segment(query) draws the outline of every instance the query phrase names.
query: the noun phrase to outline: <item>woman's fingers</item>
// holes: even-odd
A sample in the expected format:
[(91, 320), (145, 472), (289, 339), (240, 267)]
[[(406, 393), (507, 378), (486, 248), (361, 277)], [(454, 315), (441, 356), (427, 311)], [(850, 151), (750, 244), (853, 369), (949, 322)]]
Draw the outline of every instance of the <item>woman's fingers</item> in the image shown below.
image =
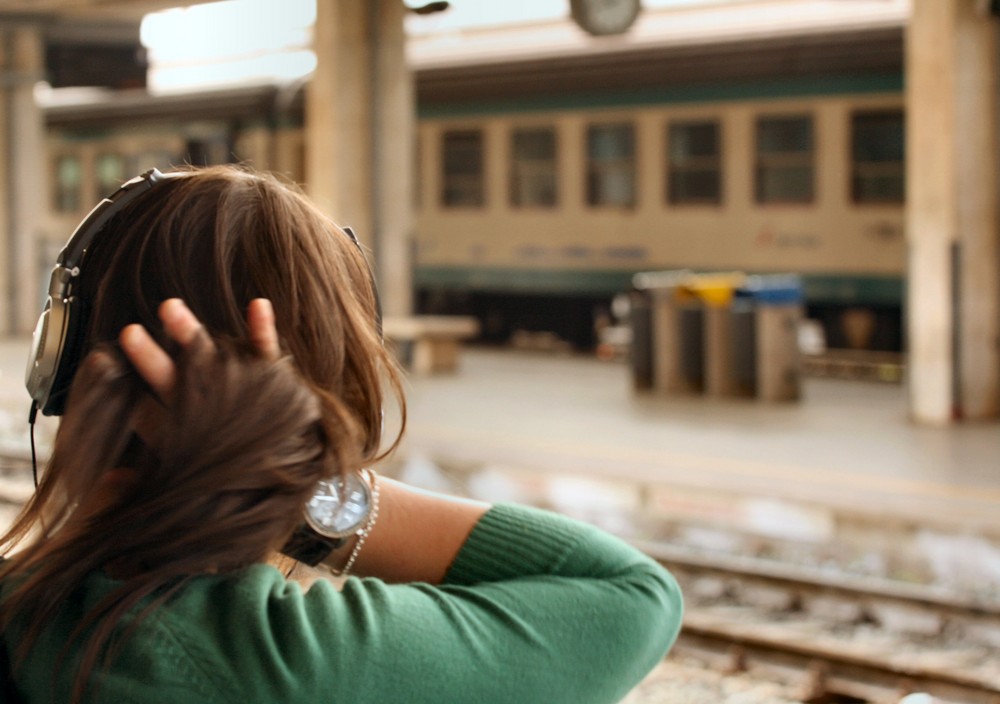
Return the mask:
[(280, 356), (280, 348), (277, 331), (275, 325), (275, 318), (272, 303), (267, 299), (260, 298), (250, 301), (247, 312), (247, 318), (251, 342), (265, 359), (274, 360)]
[[(143, 326), (136, 324), (125, 326), (120, 335), (119, 341), (126, 356), (142, 377), (164, 402), (171, 397), (176, 381), (176, 365), (166, 351), (154, 340)], [(180, 299), (168, 299), (161, 304), (158, 312), (167, 334), (182, 346), (189, 346), (198, 336), (203, 334), (203, 327), (194, 315)]]
[(203, 333), (203, 326), (181, 299), (171, 298), (162, 302), (158, 310), (159, 316), (164, 325), (165, 333), (181, 345), (187, 347), (198, 335)]
[[(173, 360), (140, 324), (132, 324), (122, 330), (119, 340), (125, 354), (141, 376), (164, 402), (170, 399), (176, 382), (176, 366)], [(260, 298), (250, 302), (247, 313), (251, 342), (266, 359), (276, 359), (281, 355), (273, 309), (269, 300)], [(200, 336), (208, 338), (201, 323), (187, 306), (179, 299), (167, 299), (161, 304), (158, 312), (167, 335), (183, 347), (188, 347)]]
[(162, 400), (168, 399), (172, 394), (176, 380), (176, 367), (170, 356), (159, 346), (142, 325), (132, 324), (124, 328), (119, 337), (119, 341), (126, 356), (136, 369), (140, 375)]

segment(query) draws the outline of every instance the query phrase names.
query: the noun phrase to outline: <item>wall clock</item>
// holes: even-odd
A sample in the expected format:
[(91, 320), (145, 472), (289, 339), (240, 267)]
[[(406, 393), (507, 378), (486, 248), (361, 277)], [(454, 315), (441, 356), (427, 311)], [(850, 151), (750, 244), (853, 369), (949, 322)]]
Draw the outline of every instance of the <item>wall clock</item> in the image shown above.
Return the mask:
[(571, 16), (578, 25), (591, 35), (600, 36), (624, 33), (634, 22), (640, 11), (641, 0), (570, 0)]

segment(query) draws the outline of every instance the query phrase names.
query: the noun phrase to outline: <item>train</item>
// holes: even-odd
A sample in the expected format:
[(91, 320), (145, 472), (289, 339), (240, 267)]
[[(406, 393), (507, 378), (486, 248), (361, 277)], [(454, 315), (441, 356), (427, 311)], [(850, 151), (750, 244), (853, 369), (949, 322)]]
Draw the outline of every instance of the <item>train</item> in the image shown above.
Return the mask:
[[(544, 331), (580, 349), (594, 346), (599, 328), (615, 315), (614, 299), (631, 290), (636, 273), (677, 269), (799, 274), (803, 283), (806, 315), (821, 326), (827, 347), (900, 352), (905, 281), (905, 121), (902, 23), (845, 30), (791, 34), (763, 41), (729, 40), (703, 44), (557, 56), (429, 63), (415, 67), (417, 105), (413, 253), (414, 300), (417, 313), (472, 315), (479, 319), (482, 339), (501, 343), (524, 331)], [(53, 194), (47, 232), (68, 233), (90, 203), (132, 173), (155, 165), (246, 161), (301, 181), (304, 174), (302, 85), (243, 87), (179, 95), (107, 94), (97, 100), (49, 102), (45, 109)]]

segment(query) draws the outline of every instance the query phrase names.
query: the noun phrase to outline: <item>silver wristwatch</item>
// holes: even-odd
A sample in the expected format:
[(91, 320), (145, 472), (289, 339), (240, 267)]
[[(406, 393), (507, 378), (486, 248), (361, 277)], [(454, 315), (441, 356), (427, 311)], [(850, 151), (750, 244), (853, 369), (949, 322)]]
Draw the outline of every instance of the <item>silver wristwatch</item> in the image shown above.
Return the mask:
[(282, 553), (296, 560), (312, 566), (322, 563), (331, 553), (342, 546), (365, 526), (372, 509), (372, 489), (366, 478), (367, 472), (357, 473), (353, 472), (344, 476), (320, 482), (315, 493), (305, 507), (304, 519), (282, 549)]

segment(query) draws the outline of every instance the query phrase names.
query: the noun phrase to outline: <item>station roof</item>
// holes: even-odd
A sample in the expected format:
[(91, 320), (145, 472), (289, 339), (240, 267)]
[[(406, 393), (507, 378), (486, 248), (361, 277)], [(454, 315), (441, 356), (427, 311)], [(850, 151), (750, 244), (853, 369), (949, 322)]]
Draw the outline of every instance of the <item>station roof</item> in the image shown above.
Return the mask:
[(146, 14), (167, 8), (200, 4), (211, 0), (0, 0), (0, 29), (22, 26), (38, 27), (45, 45), (45, 72), (47, 80), (55, 87), (83, 85), (116, 88), (142, 87), (146, 81), (146, 59), (140, 40), (140, 24)]
[(170, 7), (189, 6), (212, 0), (0, 0), (0, 21), (20, 19), (45, 19), (49, 20), (82, 19), (138, 23), (145, 14)]
[(418, 100), (423, 104), (453, 104), (472, 101), (498, 101), (560, 94), (577, 94), (710, 84), (715, 82), (788, 78), (807, 79), (820, 75), (858, 76), (864, 74), (902, 75), (904, 31), (911, 11), (911, 0), (853, 0), (844, 3), (825, 0), (745, 0), (738, 2), (708, 2), (644, 9), (633, 27), (622, 36), (590, 37), (567, 20), (446, 32), (412, 33), (407, 44), (408, 60), (417, 77)]

